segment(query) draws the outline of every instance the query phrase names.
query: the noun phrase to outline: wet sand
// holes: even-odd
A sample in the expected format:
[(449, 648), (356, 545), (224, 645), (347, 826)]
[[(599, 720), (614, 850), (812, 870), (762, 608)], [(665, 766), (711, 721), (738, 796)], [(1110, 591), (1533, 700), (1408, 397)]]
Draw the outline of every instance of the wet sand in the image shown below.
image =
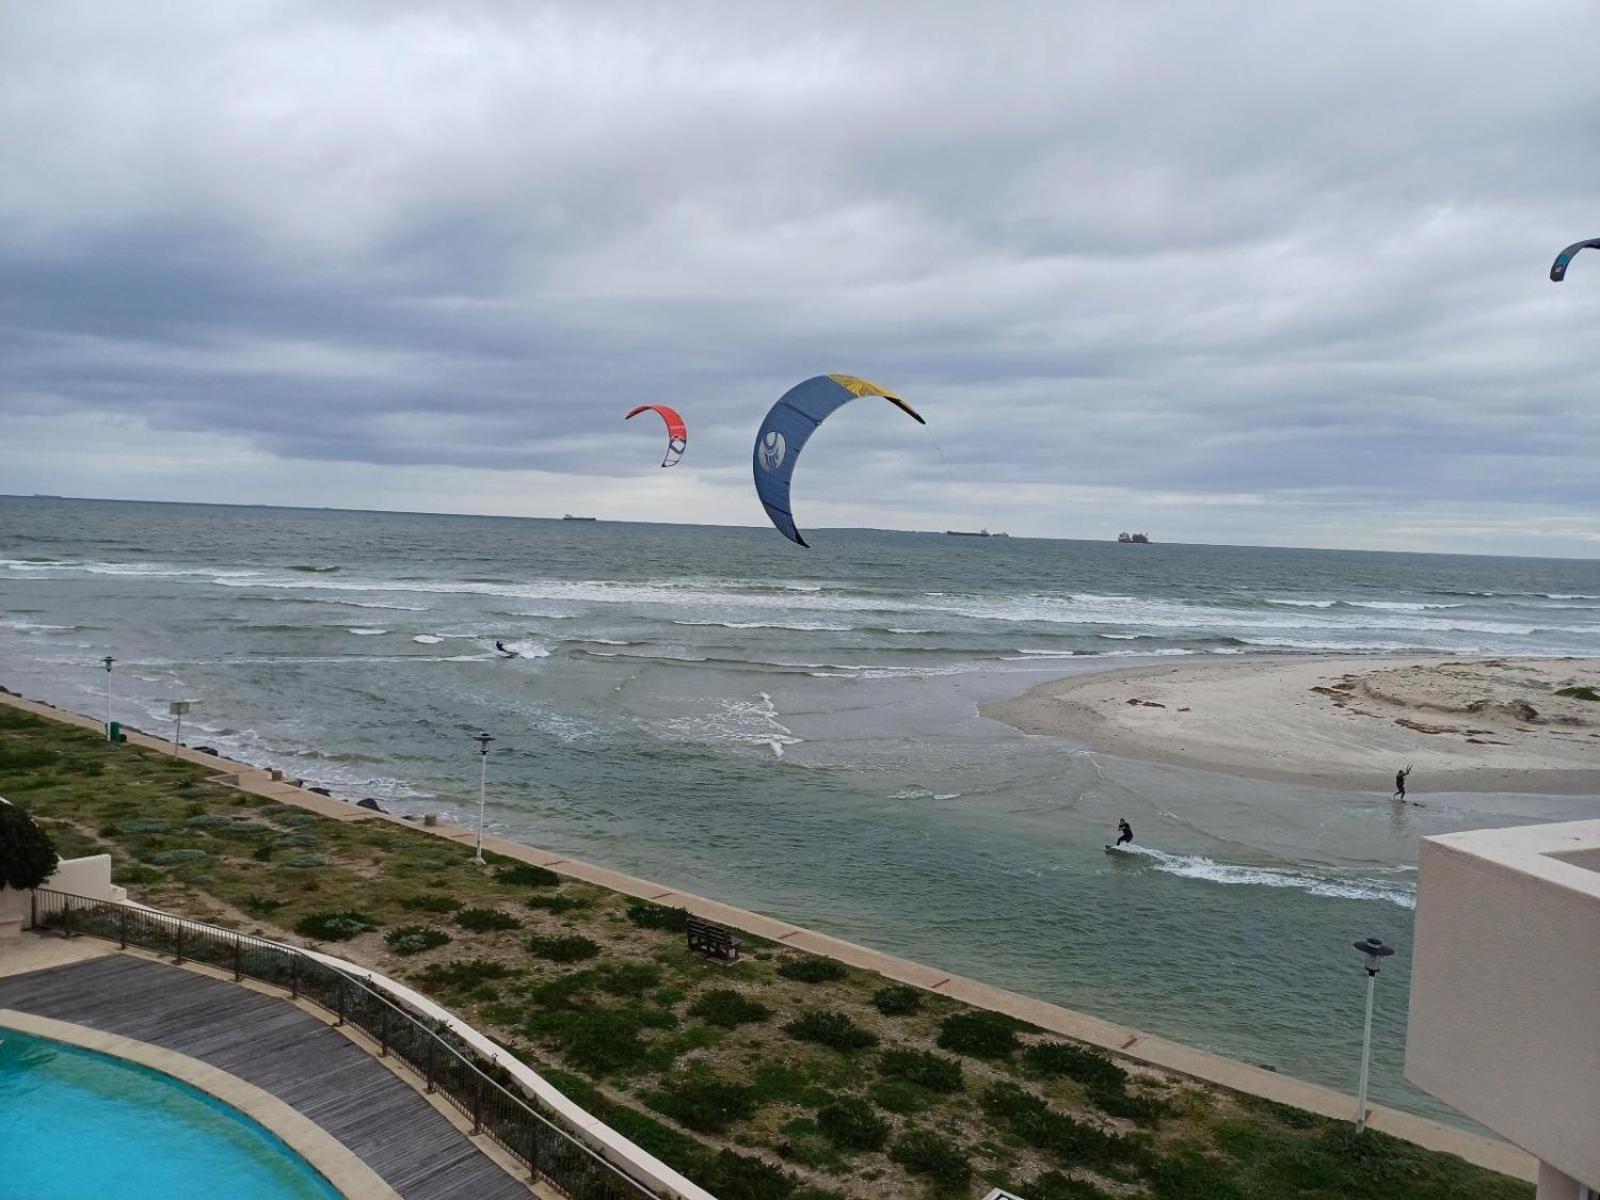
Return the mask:
[(1556, 694), (1568, 688), (1600, 689), (1600, 659), (1337, 658), (1259, 658), (1181, 662), (1064, 678), (1038, 685), (1019, 698), (983, 706), (982, 714), (1028, 733), (1057, 736), (1113, 755), (1250, 778), (1316, 784), (1353, 792), (1391, 792), (1396, 770), (1411, 764), (1410, 793), (1465, 791), (1600, 796), (1600, 701)]

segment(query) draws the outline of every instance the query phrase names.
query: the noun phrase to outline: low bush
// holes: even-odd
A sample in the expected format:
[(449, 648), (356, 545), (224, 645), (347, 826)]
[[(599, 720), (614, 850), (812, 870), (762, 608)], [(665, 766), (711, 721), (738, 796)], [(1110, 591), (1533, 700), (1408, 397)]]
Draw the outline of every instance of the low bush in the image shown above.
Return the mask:
[(450, 914), (463, 907), (463, 902), (451, 896), (442, 894), (420, 894), (399, 898), (398, 903), (400, 907), (412, 911), (422, 911), (439, 914)]
[(798, 1184), (794, 1177), (756, 1157), (725, 1149), (720, 1151), (696, 1175), (697, 1181), (720, 1200), (786, 1200)]
[(925, 1176), (940, 1191), (954, 1191), (966, 1186), (971, 1176), (970, 1160), (966, 1152), (943, 1135), (932, 1131), (918, 1129), (903, 1134), (888, 1151), (889, 1158), (903, 1166), (908, 1173)]
[(647, 1103), (687, 1128), (706, 1133), (721, 1133), (736, 1120), (747, 1119), (755, 1113), (757, 1107), (751, 1087), (721, 1079), (704, 1072), (695, 1072), (665, 1080), (665, 1088), (650, 1094)]
[(917, 989), (903, 985), (892, 985), (876, 990), (871, 1001), (879, 1012), (885, 1015), (906, 1015), (918, 1012), (922, 1007), (922, 995)]
[(845, 1053), (877, 1045), (879, 1038), (873, 1033), (860, 1027), (847, 1014), (827, 1011), (811, 1011), (784, 1025), (784, 1031), (796, 1039), (820, 1044)]
[(887, 1140), (889, 1125), (876, 1114), (871, 1104), (857, 1097), (847, 1097), (820, 1109), (817, 1114), (817, 1124), (823, 1135), (836, 1146), (842, 1149), (869, 1151), (881, 1149)]
[(117, 822), (105, 832), (121, 835), (146, 835), (166, 832), (173, 828), (173, 821), (160, 818), (134, 818)]
[(939, 1097), (927, 1089), (900, 1079), (883, 1079), (872, 1085), (870, 1094), (874, 1102), (884, 1110), (905, 1116), (914, 1116), (939, 1103)]
[(986, 1088), (981, 1098), (982, 1107), (991, 1118), (1028, 1144), (1053, 1152), (1067, 1164), (1103, 1167), (1119, 1164), (1137, 1164), (1145, 1158), (1143, 1142), (1119, 1134), (1109, 1133), (1050, 1108), (1043, 1099), (1010, 1082), (997, 1082)]
[(553, 962), (575, 962), (594, 957), (600, 952), (600, 945), (589, 938), (579, 935), (555, 936), (543, 936), (537, 935), (527, 939), (526, 946), (530, 953)]
[(1027, 1184), (1019, 1185), (1014, 1194), (1025, 1195), (1031, 1200), (1118, 1200), (1115, 1195), (1087, 1181), (1071, 1178), (1055, 1171), (1042, 1174)]
[(183, 823), (187, 827), (205, 829), (215, 829), (229, 827), (235, 823), (235, 817), (229, 814), (219, 813), (203, 813), (186, 818)]
[(393, 928), (385, 934), (385, 941), (393, 952), (402, 955), (411, 955), (449, 943), (452, 939), (448, 933), (441, 929), (426, 925), (414, 924)]
[(848, 972), (843, 965), (831, 959), (810, 956), (785, 962), (777, 968), (777, 974), (784, 978), (812, 984), (841, 980), (847, 977)]
[(1554, 693), (1558, 696), (1577, 699), (1592, 702), (1600, 702), (1600, 691), (1588, 686), (1572, 686), (1559, 689)]
[(502, 980), (511, 976), (516, 972), (505, 964), (486, 959), (458, 959), (452, 962), (431, 964), (419, 973), (417, 978), (427, 986), (454, 989), (470, 989), (490, 981)]
[(562, 878), (550, 869), (527, 863), (520, 863), (496, 871), (494, 877), (499, 882), (515, 886), (550, 887), (558, 886)]
[(516, 917), (496, 908), (484, 907), (467, 907), (457, 911), (453, 919), (460, 927), (476, 932), (484, 932), (517, 929), (522, 928), (522, 922)]
[(595, 987), (609, 994), (622, 997), (639, 997), (660, 982), (660, 969), (653, 964), (633, 962), (607, 962), (594, 968), (592, 974)]
[(375, 929), (379, 923), (368, 914), (353, 910), (311, 913), (299, 919), (294, 926), (295, 932), (304, 937), (319, 941), (345, 941)]
[(562, 894), (548, 895), (535, 894), (526, 897), (524, 902), (529, 908), (547, 911), (553, 914), (562, 914), (584, 906), (584, 902), (575, 897)]
[(574, 1008), (537, 1013), (526, 1021), (524, 1031), (530, 1037), (554, 1042), (569, 1062), (579, 1069), (593, 1075), (603, 1075), (638, 1068), (649, 1050), (639, 1036), (642, 1027), (635, 1015), (623, 1010), (600, 1008)]
[(274, 849), (271, 845), (263, 844), (254, 848), (251, 853), (251, 858), (256, 861), (265, 862), (272, 862), (274, 855)]
[(1062, 1042), (1046, 1042), (1027, 1047), (1022, 1056), (1023, 1064), (1028, 1073), (1043, 1077), (1068, 1077), (1088, 1085), (1104, 1088), (1122, 1089), (1128, 1079), (1128, 1073), (1104, 1054), (1090, 1049)]
[[(164, 878), (163, 873), (155, 868), (139, 864), (113, 866), (112, 881), (117, 884), (134, 885), (151, 883)], [(273, 902), (280, 907), (283, 902)]]
[(1018, 1045), (1016, 1033), (1019, 1022), (1002, 1014), (981, 1010), (974, 1010), (951, 1015), (942, 1022), (937, 1044), (942, 1048), (973, 1057), (989, 1059), (1008, 1057)]
[(630, 897), (627, 903), (626, 916), (631, 923), (642, 928), (682, 932), (689, 915), (686, 909), (669, 907)]
[(202, 860), (209, 857), (208, 851), (195, 848), (176, 848), (157, 852), (147, 856), (146, 861), (155, 866), (169, 866)]
[(963, 1088), (963, 1071), (960, 1061), (930, 1052), (906, 1049), (895, 1049), (884, 1052), (878, 1061), (881, 1075), (902, 1080), (937, 1093), (954, 1093)]
[(276, 847), (284, 849), (306, 849), (320, 845), (321, 840), (318, 836), (308, 833), (291, 833), (279, 835), (275, 841)]
[(286, 860), (286, 865), (293, 868), (301, 869), (320, 868), (328, 865), (328, 859), (322, 855), (314, 854), (302, 854)]
[(713, 989), (702, 994), (689, 1009), (689, 1014), (709, 1024), (731, 1029), (743, 1024), (766, 1020), (770, 1015), (770, 1008), (733, 989)]

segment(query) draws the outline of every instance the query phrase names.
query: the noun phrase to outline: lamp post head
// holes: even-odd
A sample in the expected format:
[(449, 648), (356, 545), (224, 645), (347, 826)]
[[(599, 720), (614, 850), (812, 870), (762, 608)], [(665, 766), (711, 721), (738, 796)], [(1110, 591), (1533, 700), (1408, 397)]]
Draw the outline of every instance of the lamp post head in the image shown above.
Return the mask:
[(108, 655), (103, 658), (104, 669), (109, 673), (112, 669), (112, 665), (117, 661), (114, 657)]
[(1376, 975), (1379, 968), (1379, 960), (1393, 955), (1395, 950), (1376, 937), (1370, 937), (1353, 943), (1353, 947), (1367, 956), (1366, 969), (1369, 975)]
[(480, 753), (486, 756), (489, 751), (489, 743), (497, 739), (485, 732), (480, 732), (472, 737), (480, 744)]

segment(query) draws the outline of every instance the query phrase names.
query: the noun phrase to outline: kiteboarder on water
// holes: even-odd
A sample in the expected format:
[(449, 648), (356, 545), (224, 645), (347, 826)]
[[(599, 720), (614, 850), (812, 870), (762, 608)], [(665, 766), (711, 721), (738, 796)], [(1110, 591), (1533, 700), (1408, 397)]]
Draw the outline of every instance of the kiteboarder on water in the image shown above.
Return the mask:
[(507, 648), (502, 640), (496, 640), (495, 645), (496, 651), (507, 657), (516, 657), (515, 653)]
[(1133, 842), (1133, 832), (1128, 822), (1124, 819), (1119, 819), (1118, 824), (1119, 833), (1115, 843), (1117, 847)]
[(1397, 772), (1395, 779), (1395, 791), (1392, 799), (1402, 800), (1406, 799), (1406, 778), (1411, 773), (1412, 767), (1409, 763), (1406, 768)]

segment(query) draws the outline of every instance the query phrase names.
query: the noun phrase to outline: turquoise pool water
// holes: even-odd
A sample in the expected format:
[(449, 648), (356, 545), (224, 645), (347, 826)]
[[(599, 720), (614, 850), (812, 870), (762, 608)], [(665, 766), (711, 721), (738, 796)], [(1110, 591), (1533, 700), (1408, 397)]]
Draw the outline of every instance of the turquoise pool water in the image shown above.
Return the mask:
[(181, 1200), (224, 1195), (230, 1200), (339, 1200), (340, 1194), (283, 1142), (249, 1118), (169, 1076), (117, 1059), (0, 1028), (0, 1200)]

